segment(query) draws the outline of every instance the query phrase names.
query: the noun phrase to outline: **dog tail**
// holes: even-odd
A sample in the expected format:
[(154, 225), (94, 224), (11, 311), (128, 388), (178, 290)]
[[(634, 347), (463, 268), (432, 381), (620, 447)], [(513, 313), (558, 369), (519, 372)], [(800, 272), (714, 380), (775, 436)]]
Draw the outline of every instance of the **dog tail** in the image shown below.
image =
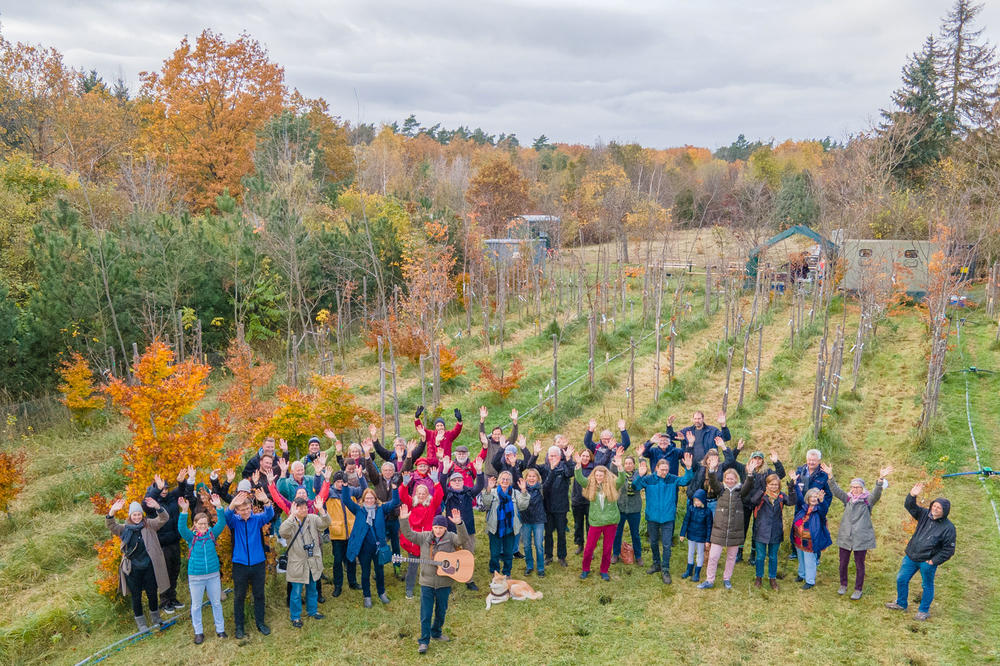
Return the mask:
[(540, 591), (535, 591), (531, 597), (532, 599), (537, 600), (542, 599), (544, 594)]

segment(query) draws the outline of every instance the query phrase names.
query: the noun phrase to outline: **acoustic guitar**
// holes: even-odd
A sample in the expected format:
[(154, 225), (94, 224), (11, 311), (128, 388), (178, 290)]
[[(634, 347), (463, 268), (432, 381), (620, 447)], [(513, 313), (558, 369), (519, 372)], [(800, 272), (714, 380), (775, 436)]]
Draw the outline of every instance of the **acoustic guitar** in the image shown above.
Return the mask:
[(452, 552), (437, 552), (432, 555), (432, 559), (414, 558), (401, 555), (392, 555), (392, 563), (399, 563), (405, 562), (436, 566), (438, 575), (445, 576), (462, 583), (470, 582), (474, 568), (474, 554), (466, 549)]

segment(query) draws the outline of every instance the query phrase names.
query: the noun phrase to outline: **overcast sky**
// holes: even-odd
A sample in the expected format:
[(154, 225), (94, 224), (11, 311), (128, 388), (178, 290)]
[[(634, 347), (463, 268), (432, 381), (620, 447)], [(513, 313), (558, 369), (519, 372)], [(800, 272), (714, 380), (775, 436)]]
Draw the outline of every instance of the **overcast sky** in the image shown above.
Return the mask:
[[(513, 132), (526, 144), (542, 133), (556, 141), (591, 143), (597, 140), (635, 141), (654, 148), (692, 144), (713, 148), (730, 143), (741, 131), (751, 138), (842, 138), (869, 125), (887, 103), (906, 55), (918, 49), (950, 7), (952, 0), (633, 0), (626, 2), (583, 0), (537, 0), (533, 2), (356, 0), (352, 2), (216, 0), (196, 2), (177, 0), (17, 0), (0, 11), (4, 38), (56, 47), (72, 67), (95, 69), (112, 81), (120, 70), (134, 89), (139, 71), (159, 68), (185, 34), (194, 37), (207, 27), (233, 39), (243, 30), (266, 45), (273, 60), (285, 67), (288, 86), (327, 99), (333, 112), (352, 122), (390, 122), (414, 114), (423, 125), (479, 126), (492, 133)], [(1000, 42), (1000, 3), (985, 7), (980, 23), (991, 42)]]

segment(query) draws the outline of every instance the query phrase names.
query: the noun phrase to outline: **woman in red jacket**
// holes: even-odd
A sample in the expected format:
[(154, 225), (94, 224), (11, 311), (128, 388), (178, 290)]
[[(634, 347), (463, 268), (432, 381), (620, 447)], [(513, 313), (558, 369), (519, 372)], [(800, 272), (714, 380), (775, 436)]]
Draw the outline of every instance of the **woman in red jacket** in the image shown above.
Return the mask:
[[(433, 525), (434, 516), (438, 514), (444, 496), (441, 485), (436, 485), (432, 495), (425, 485), (416, 485), (412, 497), (405, 484), (399, 487), (400, 504), (411, 508), (408, 519), (411, 529), (415, 532), (429, 531)], [(406, 598), (413, 598), (419, 565), (411, 562), (407, 567), (405, 582)], [(401, 535), (400, 540), (401, 547), (407, 551), (412, 557), (419, 557), (420, 550), (418, 546)]]
[(444, 418), (435, 419), (433, 429), (427, 431), (419, 418), (425, 408), (421, 405), (416, 411), (414, 421), (417, 432), (425, 439), (426, 447), (425, 456), (429, 461), (431, 467), (438, 467), (439, 457), (450, 456), (452, 451), (452, 444), (461, 432), (463, 424), (461, 411), (455, 408), (454, 413), (456, 424), (452, 430), (446, 430)]

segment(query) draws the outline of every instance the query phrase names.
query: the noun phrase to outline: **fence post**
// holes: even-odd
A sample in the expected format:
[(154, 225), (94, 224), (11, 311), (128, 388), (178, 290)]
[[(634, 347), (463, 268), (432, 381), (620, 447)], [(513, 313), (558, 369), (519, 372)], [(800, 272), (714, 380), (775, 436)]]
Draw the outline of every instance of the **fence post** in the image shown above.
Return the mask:
[(635, 352), (636, 348), (635, 344), (634, 337), (630, 336), (630, 359), (629, 382), (629, 399), (628, 403), (630, 419), (634, 417), (635, 401), (635, 379), (634, 375), (635, 361)]
[(594, 389), (595, 373), (595, 365), (594, 358), (596, 338), (596, 318), (593, 310), (588, 318), (589, 330), (588, 343), (589, 341), (589, 352), (588, 373), (590, 389)]
[(379, 372), (380, 415), (381, 423), (381, 441), (385, 443), (385, 419), (386, 415), (385, 400), (385, 367), (383, 359), (383, 340), (382, 336), (378, 336), (377, 341)]
[(552, 376), (553, 388), (553, 411), (558, 408), (558, 334), (552, 334), (553, 352), (553, 372)]

